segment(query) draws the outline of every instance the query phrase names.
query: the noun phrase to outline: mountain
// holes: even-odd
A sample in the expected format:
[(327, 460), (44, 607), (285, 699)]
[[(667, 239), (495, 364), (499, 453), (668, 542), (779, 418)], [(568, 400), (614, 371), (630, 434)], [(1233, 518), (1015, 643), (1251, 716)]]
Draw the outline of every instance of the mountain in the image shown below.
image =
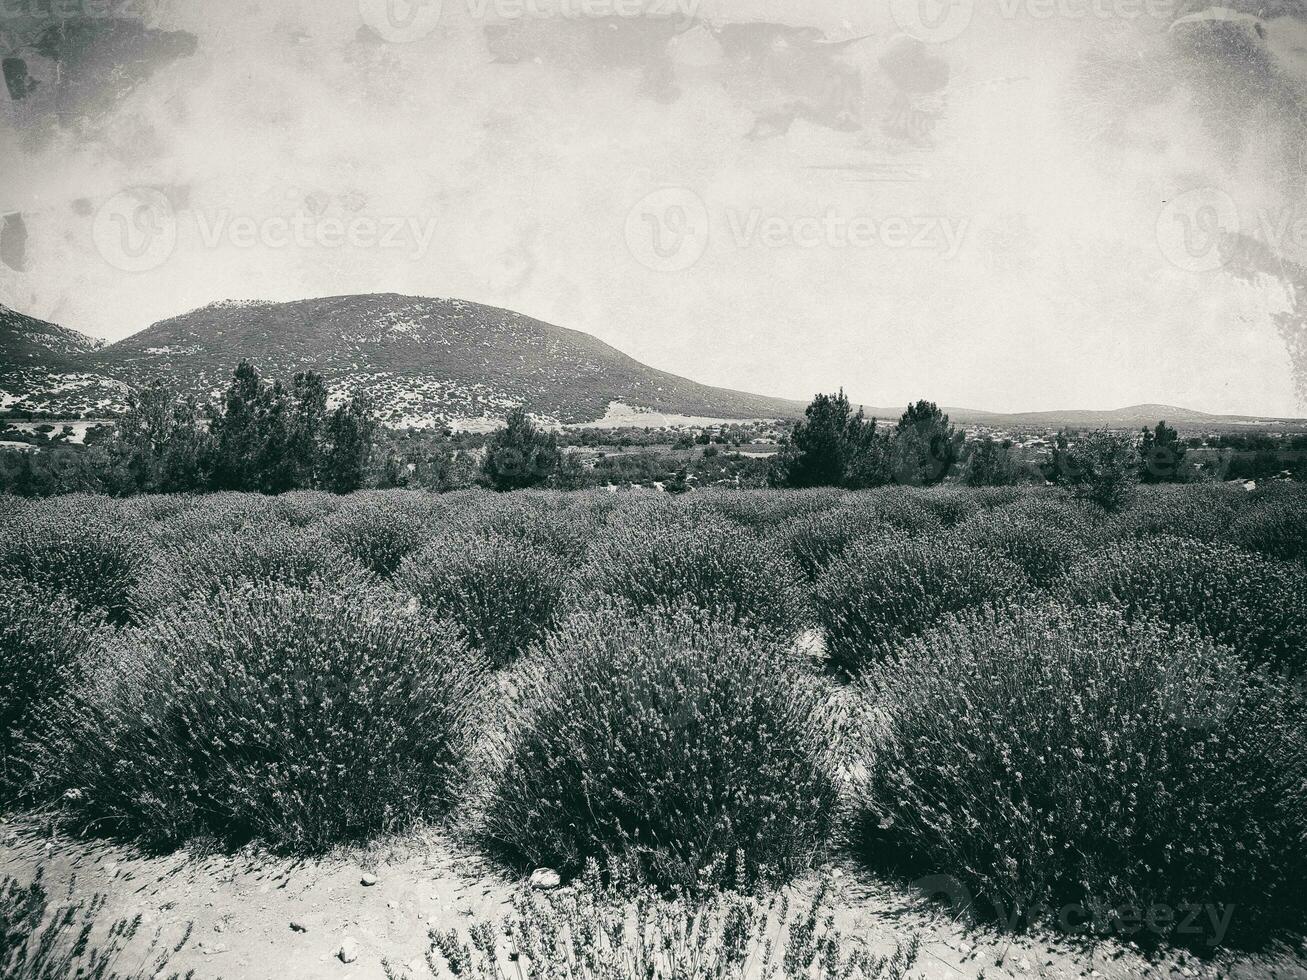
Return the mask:
[[(1218, 415), (1165, 404), (1142, 404), (1113, 410), (1082, 410), (1072, 409), (1018, 413), (999, 413), (947, 406), (943, 409), (955, 424), (1008, 430), (1025, 428), (1050, 430), (1061, 429), (1139, 429), (1145, 426), (1154, 427), (1161, 420), (1180, 430), (1209, 431), (1250, 427), (1307, 429), (1307, 420), (1264, 416)], [(862, 406), (866, 416), (895, 421), (903, 411), (903, 407), (881, 408)]]
[[(75, 331), (0, 308), (0, 409), (31, 411), (62, 418), (107, 416), (124, 409), (132, 390), (160, 376), (199, 398), (213, 398), (224, 388), (236, 363), (248, 359), (266, 375), (287, 380), (298, 371), (313, 370), (322, 374), (335, 395), (370, 394), (384, 423), (398, 427), (451, 423), (492, 425), (518, 404), (541, 419), (573, 424), (603, 421), (604, 425), (677, 423), (673, 416), (724, 419), (801, 417), (806, 403), (707, 386), (646, 366), (592, 336), (502, 309), (459, 300), (373, 294), (286, 302), (218, 303), (162, 321), (109, 347)], [(1077, 410), (1006, 414), (946, 407), (954, 424), (999, 430), (1081, 428), (1137, 429), (1164, 420), (1182, 430), (1211, 431), (1252, 427), (1307, 429), (1306, 421), (1209, 414), (1172, 406), (1147, 404), (1109, 411)], [(904, 407), (864, 408), (866, 415), (896, 421)]]
[(133, 386), (163, 375), (205, 397), (222, 389), (238, 361), (250, 360), (266, 375), (287, 379), (300, 370), (321, 372), (335, 393), (367, 393), (375, 399), (381, 419), (391, 425), (419, 425), (457, 418), (500, 417), (519, 403), (541, 418), (574, 424), (602, 419), (613, 402), (660, 413), (733, 419), (787, 417), (801, 413), (801, 403), (706, 386), (644, 365), (591, 336), (502, 309), (456, 300), (378, 294), (324, 298), (284, 303), (219, 303), (163, 321), (115, 344), (83, 354), (77, 361), (85, 371)]
[(69, 415), (91, 414), (120, 402), (127, 391), (122, 385), (85, 369), (83, 359), (97, 351), (103, 343), (77, 331), (25, 315), (0, 304), (0, 410), (19, 404)]
[(71, 366), (78, 356), (98, 349), (102, 342), (74, 330), (21, 314), (0, 303), (0, 372), (27, 369), (56, 370)]

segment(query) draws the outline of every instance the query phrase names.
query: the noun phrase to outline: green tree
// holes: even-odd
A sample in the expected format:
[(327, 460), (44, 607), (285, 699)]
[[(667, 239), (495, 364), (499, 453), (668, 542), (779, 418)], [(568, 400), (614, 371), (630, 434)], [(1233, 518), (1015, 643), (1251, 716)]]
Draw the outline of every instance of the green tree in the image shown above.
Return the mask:
[(314, 372), (299, 372), (293, 377), (290, 392), (291, 409), (287, 427), (286, 462), (288, 481), (298, 488), (311, 488), (317, 486), (318, 460), (324, 448), (328, 415), (328, 392), (322, 377)]
[(199, 408), (193, 398), (179, 398), (167, 382), (157, 379), (131, 396), (128, 410), (119, 421), (108, 447), (110, 489), (120, 493), (143, 492), (193, 492), (206, 488), (212, 452), (210, 436), (202, 424)]
[(948, 415), (942, 412), (934, 402), (920, 400), (908, 407), (899, 420), (894, 435), (896, 454), (896, 482), (914, 485), (934, 485), (942, 482), (948, 477), (959, 459), (965, 436), (950, 424)]
[(559, 468), (561, 456), (554, 433), (538, 431), (522, 407), (511, 409), (507, 417), (505, 427), (495, 432), (488, 443), (486, 455), (482, 465), (482, 478), (487, 485), (498, 491), (509, 491), (540, 485), (549, 480)]
[(1110, 512), (1120, 510), (1129, 500), (1138, 470), (1138, 456), (1133, 438), (1104, 429), (1084, 434), (1074, 440), (1064, 431), (1058, 433), (1050, 459), (1049, 478), (1055, 483), (1068, 489), (1076, 497), (1090, 501)]
[(209, 428), (214, 441), (213, 486), (220, 490), (258, 490), (257, 469), (263, 441), (262, 421), (266, 386), (253, 364), (242, 361), (236, 368), (221, 405), (212, 411)]
[(805, 411), (805, 418), (796, 423), (788, 446), (775, 458), (769, 480), (773, 485), (792, 487), (845, 486), (854, 470), (869, 472), (868, 461), (875, 443), (876, 420), (866, 420), (861, 410), (854, 413), (845, 392), (841, 389), (836, 395), (817, 394)]
[(320, 485), (338, 494), (349, 493), (364, 487), (369, 470), (377, 425), (369, 398), (361, 395), (335, 408), (326, 425), (326, 447), (321, 459)]
[(267, 494), (277, 494), (298, 488), (294, 465), (291, 455), (291, 432), (293, 409), (288, 389), (278, 380), (261, 388), (254, 432), (255, 455), (252, 476), (254, 483), (252, 488)]
[(1015, 451), (1011, 440), (998, 440), (989, 435), (966, 444), (962, 469), (962, 481), (969, 486), (1011, 486), (1022, 482), (1024, 469)]
[(1185, 482), (1188, 471), (1185, 465), (1186, 446), (1180, 441), (1177, 430), (1168, 426), (1165, 421), (1159, 421), (1153, 430), (1143, 429), (1138, 451), (1140, 463), (1140, 482), (1151, 484), (1160, 483)]

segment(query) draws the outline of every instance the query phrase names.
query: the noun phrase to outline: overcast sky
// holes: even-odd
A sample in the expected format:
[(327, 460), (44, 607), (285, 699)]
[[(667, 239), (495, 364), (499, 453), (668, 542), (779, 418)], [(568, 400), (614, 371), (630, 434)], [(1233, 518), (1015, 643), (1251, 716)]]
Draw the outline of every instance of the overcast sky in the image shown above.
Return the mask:
[[(383, 291), (474, 299), (591, 333), (648, 364), (709, 383), (801, 399), (843, 385), (856, 400), (887, 406), (918, 397), (979, 409), (1108, 408), (1155, 401), (1219, 412), (1307, 416), (1307, 52), (1307, 24), (1260, 2), (1261, 19), (1182, 0), (721, 0), (659, 0), (642, 16), (636, 0), (526, 0), (427, 0), (130, 0), (114, 21), (96, 0), (0, 0), (7, 87), (0, 108), (0, 210), (9, 214), (0, 256), (0, 303), (113, 340), (215, 299), (273, 299)], [(89, 24), (52, 39), (39, 6), (89, 4)]]

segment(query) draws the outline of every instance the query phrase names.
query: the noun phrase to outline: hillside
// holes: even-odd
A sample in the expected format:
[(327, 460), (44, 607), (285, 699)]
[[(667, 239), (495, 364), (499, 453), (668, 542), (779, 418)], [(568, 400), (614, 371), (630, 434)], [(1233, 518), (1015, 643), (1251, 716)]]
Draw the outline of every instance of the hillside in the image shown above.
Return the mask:
[[(980, 425), (996, 429), (1036, 428), (1041, 429), (1137, 429), (1164, 421), (1177, 429), (1207, 431), (1243, 427), (1307, 429), (1307, 419), (1211, 414), (1176, 406), (1159, 404), (1141, 404), (1113, 410), (1064, 409), (1038, 412), (1000, 413), (953, 407), (944, 408), (952, 422), (961, 425)], [(893, 420), (901, 414), (903, 407), (862, 407), (868, 417)]]
[(102, 342), (74, 330), (28, 316), (0, 304), (0, 411), (22, 403), (25, 408), (75, 416), (94, 414), (120, 403), (126, 392), (123, 386), (88, 369), (84, 359), (98, 350)]
[[(287, 378), (304, 369), (322, 373), (335, 394), (371, 394), (384, 423), (394, 426), (422, 426), (466, 420), (496, 421), (519, 403), (540, 418), (569, 424), (598, 423), (605, 427), (686, 422), (686, 417), (729, 419), (798, 417), (805, 403), (706, 386), (644, 365), (594, 337), (506, 310), (458, 300), (374, 294), (286, 302), (218, 303), (162, 321), (108, 347), (80, 333), (0, 307), (0, 409), (32, 411), (63, 418), (108, 416), (124, 409), (132, 390), (158, 376), (203, 399), (220, 392), (238, 361), (249, 360), (268, 376)], [(954, 423), (1003, 430), (1077, 428), (1136, 429), (1163, 419), (1182, 430), (1213, 431), (1253, 427), (1305, 429), (1307, 420), (1210, 414), (1168, 405), (1147, 404), (1118, 409), (1001, 413), (946, 407)], [(867, 416), (896, 420), (904, 407), (863, 407)]]
[(199, 395), (219, 390), (238, 361), (248, 359), (266, 373), (283, 378), (309, 368), (324, 374), (334, 392), (369, 392), (388, 425), (426, 424), (438, 419), (501, 416), (519, 403), (538, 416), (569, 423), (601, 419), (613, 401), (663, 413), (731, 418), (784, 417), (802, 412), (798, 403), (706, 386), (648, 367), (591, 336), (505, 310), (457, 300), (380, 294), (314, 299), (288, 303), (216, 304), (158, 323), (126, 339), (81, 358), (85, 369), (135, 386), (157, 374), (175, 379)]

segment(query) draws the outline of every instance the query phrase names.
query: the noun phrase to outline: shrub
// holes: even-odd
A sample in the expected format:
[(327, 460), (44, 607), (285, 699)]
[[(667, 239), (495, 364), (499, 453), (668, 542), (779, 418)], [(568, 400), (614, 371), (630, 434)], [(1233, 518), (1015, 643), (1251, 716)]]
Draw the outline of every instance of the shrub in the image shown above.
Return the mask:
[(437, 615), (453, 620), (463, 631), (471, 646), (480, 651), (495, 666), (505, 665), (538, 641), (554, 622), (565, 597), (570, 573), (568, 565), (550, 552), (528, 540), (491, 532), (485, 533), (454, 527), (433, 539), (403, 562), (394, 578), (395, 589), (413, 596)]
[(1234, 648), (1255, 664), (1273, 664), (1299, 673), (1307, 669), (1307, 570), (1225, 545), (1175, 538), (1163, 537), (1115, 543), (1070, 568), (1056, 589), (1060, 597), (1075, 604), (1118, 604), (1130, 618), (1148, 616), (1170, 624), (1190, 624), (1207, 636)]
[(341, 506), (341, 497), (321, 490), (294, 490), (275, 497), (275, 511), (285, 520), (293, 526), (304, 527), (330, 516)]
[(697, 514), (719, 515), (743, 527), (762, 534), (782, 531), (794, 521), (808, 518), (836, 507), (847, 494), (839, 490), (830, 488), (797, 489), (782, 493), (771, 490), (710, 489), (695, 493), (687, 503), (690, 510)]
[(325, 588), (347, 591), (366, 590), (372, 578), (368, 570), (315, 528), (302, 529), (276, 523), (261, 529), (246, 526), (213, 532), (188, 545), (156, 550), (142, 574), (134, 602), (144, 615), (153, 615), (167, 607), (189, 599), (214, 595), (233, 582), (276, 582), (305, 586), (313, 582)]
[(59, 593), (23, 582), (0, 580), (0, 803), (16, 795), (30, 776), (27, 753), (22, 747), (27, 740), (37, 735), (39, 722), (81, 678), (82, 658), (95, 641), (99, 619), (60, 608), (65, 603)]
[(852, 542), (865, 540), (882, 542), (907, 539), (904, 531), (885, 522), (876, 507), (849, 505), (801, 517), (790, 525), (784, 532), (783, 540), (789, 552), (809, 579), (816, 579), (829, 564), (840, 556)]
[(951, 536), (882, 542), (864, 541), (853, 544), (840, 559), (831, 564), (813, 588), (817, 618), (824, 632), (831, 667), (852, 675), (882, 654), (885, 646), (938, 624), (945, 614), (978, 605), (1010, 603), (1031, 589), (1021, 569), (1010, 560), (985, 551), (960, 548)]
[(114, 501), (118, 518), (125, 523), (151, 525), (177, 516), (196, 505), (202, 498), (186, 494), (143, 494)]
[(149, 526), (147, 530), (151, 545), (157, 549), (186, 548), (216, 532), (234, 532), (244, 530), (256, 535), (291, 526), (276, 498), (251, 493), (221, 492), (195, 498), (194, 504)]
[(0, 527), (6, 527), (20, 520), (28, 509), (30, 505), (27, 499), (6, 493), (0, 493)]
[(903, 645), (896, 659), (862, 677), (871, 730), (859, 841), (872, 862), (946, 877), (946, 891), (975, 902), (975, 911), (1025, 925), (1068, 904), (1117, 911), (1163, 903), (1175, 911), (1191, 903), (1235, 906), (1234, 929), (1245, 937), (1301, 918), (1306, 906), (1302, 894), (1304, 813), (1292, 805), (1287, 788), (1307, 757), (1307, 704), (1279, 685), (1249, 679), (1235, 654), (1187, 629), (1177, 635), (1160, 623), (1127, 620), (1111, 609), (1070, 609), (1053, 605), (1002, 615), (975, 610)]
[(831, 826), (836, 797), (819, 720), (821, 702), (814, 685), (781, 645), (727, 624), (685, 614), (636, 620), (609, 612), (575, 617), (549, 638), (539, 660), (525, 664), (515, 696), (513, 722), (502, 746), (486, 808), (484, 834), (512, 859), (576, 873), (589, 858), (627, 862), (659, 886), (697, 887), (709, 868), (720, 867), (747, 881), (783, 879), (805, 869), (823, 848)]
[[(103, 921), (109, 897), (97, 893), (88, 900), (51, 907), (41, 868), (33, 880), (25, 884), (8, 875), (0, 876), (0, 975), (7, 980), (54, 980), (65, 977), (86, 980), (181, 980), (180, 973), (165, 973), (169, 960), (185, 946), (191, 934), (191, 923), (182, 926), (180, 937), (165, 943), (157, 931), (147, 945), (140, 942), (142, 916)], [(117, 970), (130, 945), (135, 947), (131, 957), (138, 966), (127, 974)], [(139, 946), (147, 946), (142, 956)]]
[(385, 577), (392, 575), (404, 558), (419, 548), (431, 535), (432, 531), (420, 518), (402, 510), (386, 508), (382, 501), (350, 498), (319, 525), (324, 537), (340, 547), (345, 553), (376, 574)]
[(1204, 541), (1212, 541), (1221, 538), (1246, 502), (1247, 493), (1241, 489), (1231, 489), (1223, 485), (1200, 484), (1196, 485), (1165, 485), (1143, 486), (1138, 489), (1130, 507), (1120, 515), (1116, 523), (1122, 534), (1136, 537), (1169, 536), (1191, 538)]
[(944, 526), (940, 516), (929, 504), (930, 492), (912, 488), (896, 487), (872, 491), (858, 495), (874, 507), (884, 523), (901, 530), (912, 537), (934, 533)]
[(1307, 559), (1307, 492), (1295, 488), (1261, 496), (1250, 504), (1230, 525), (1226, 534), (1227, 540), (1245, 549), (1285, 560), (1300, 561)]
[(636, 519), (610, 529), (591, 549), (590, 558), (578, 576), (576, 603), (618, 603), (635, 615), (644, 611), (669, 611), (688, 606), (707, 611), (734, 624), (785, 635), (793, 634), (808, 618), (807, 593), (800, 568), (774, 543), (742, 531), (723, 519), (706, 516), (696, 521), (683, 519), (658, 522)]
[(543, 549), (574, 566), (583, 561), (594, 535), (595, 522), (586, 510), (566, 506), (563, 493), (543, 491), (523, 491), (504, 497), (484, 493), (480, 504), (450, 515), (450, 524), (464, 528), (469, 533), (490, 533), (523, 540), (532, 546)]
[(1074, 497), (1094, 504), (1109, 512), (1119, 511), (1129, 502), (1134, 491), (1139, 462), (1133, 436), (1104, 429), (1079, 435), (1074, 444), (1070, 444), (1065, 433), (1058, 434), (1050, 462), (1050, 480), (1067, 488)]
[(1073, 501), (1063, 501), (1047, 498), (1034, 498), (1008, 506), (977, 513), (954, 531), (959, 549), (986, 551), (1010, 560), (1019, 566), (1032, 583), (1040, 587), (1048, 587), (1065, 568), (1084, 557), (1103, 537), (1102, 522), (1090, 508)]
[(203, 834), (229, 843), (254, 839), (284, 851), (313, 852), (442, 813), (454, 802), (480, 684), (480, 668), (451, 626), (405, 609), (377, 592), (349, 596), (272, 584), (223, 590), (211, 599), (189, 603), (124, 636), (122, 650), (54, 717), (54, 735), (37, 749), (50, 794), (74, 790), (70, 820), (78, 827), (104, 829), (166, 847)]
[(496, 925), (484, 922), (471, 926), (466, 943), (456, 932), (432, 932), (428, 964), (444, 963), (450, 973), (476, 980), (509, 980), (500, 964), (519, 956), (532, 964), (532, 977), (570, 977), (576, 980), (743, 980), (748, 977), (808, 980), (813, 976), (867, 980), (902, 980), (917, 962), (921, 941), (915, 936), (886, 956), (874, 956), (863, 942), (835, 931), (825, 888), (817, 889), (809, 901), (772, 900), (768, 903), (736, 894), (670, 899), (642, 890), (633, 898), (594, 879), (576, 894), (549, 896), (520, 891), (514, 898), (512, 915)]
[(122, 525), (110, 508), (92, 498), (73, 496), (43, 502), (29, 507), (20, 521), (0, 530), (0, 578), (19, 579), (55, 589), (86, 611), (102, 610), (114, 623), (126, 622), (134, 616), (133, 595), (145, 555), (138, 533)]
[(927, 490), (917, 491), (925, 507), (936, 516), (943, 527), (950, 528), (962, 523), (982, 509), (982, 499), (974, 489), (954, 486), (936, 487)]

